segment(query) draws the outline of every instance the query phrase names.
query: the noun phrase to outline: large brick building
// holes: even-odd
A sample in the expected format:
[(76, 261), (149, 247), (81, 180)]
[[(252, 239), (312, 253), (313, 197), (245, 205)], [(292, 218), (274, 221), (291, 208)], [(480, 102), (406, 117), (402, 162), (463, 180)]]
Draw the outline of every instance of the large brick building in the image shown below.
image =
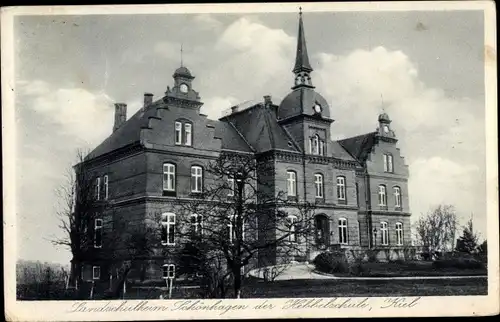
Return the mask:
[[(202, 102), (193, 82), (195, 78), (186, 67), (182, 66), (173, 73), (174, 83), (161, 98), (153, 101), (153, 94), (144, 94), (144, 106), (126, 121), (126, 104), (116, 104), (115, 121), (112, 134), (93, 150), (85, 160), (90, 170), (96, 177), (96, 191), (100, 199), (106, 199), (111, 206), (114, 214), (131, 225), (143, 223), (152, 213), (161, 213), (168, 224), (189, 219), (177, 216), (172, 204), (173, 198), (190, 199), (214, 178), (205, 177), (203, 168), (223, 151), (240, 152), (271, 160), (276, 172), (270, 183), (276, 191), (281, 190), (300, 201), (306, 200), (316, 204), (315, 225), (320, 244), (354, 248), (399, 247), (410, 244), (410, 215), (408, 197), (408, 168), (397, 146), (397, 140), (388, 115), (383, 112), (374, 123), (375, 131), (339, 141), (332, 140), (330, 133), (333, 121), (330, 116), (330, 106), (313, 85), (302, 18), (300, 14), (293, 86), (289, 94), (278, 104), (267, 95), (261, 103), (234, 106), (229, 114), (218, 120), (212, 120), (200, 113)], [(98, 278), (108, 269), (103, 261), (86, 264), (84, 271), (87, 277)], [(164, 247), (176, 247), (176, 235), (167, 236)], [(309, 260), (324, 247), (310, 245), (308, 251)], [(103, 230), (107, 220), (96, 219), (94, 230)], [(169, 259), (161, 259), (153, 264), (159, 267), (170, 263)], [(161, 277), (161, 269), (149, 269), (152, 275)]]

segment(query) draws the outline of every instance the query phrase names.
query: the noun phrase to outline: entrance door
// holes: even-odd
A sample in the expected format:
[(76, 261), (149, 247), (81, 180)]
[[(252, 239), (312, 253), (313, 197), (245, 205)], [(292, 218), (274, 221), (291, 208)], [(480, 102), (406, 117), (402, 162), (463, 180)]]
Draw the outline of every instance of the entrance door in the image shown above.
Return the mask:
[(315, 235), (316, 243), (317, 247), (323, 249), (327, 246), (329, 245), (329, 223), (328, 219), (325, 214), (320, 214), (315, 217)]

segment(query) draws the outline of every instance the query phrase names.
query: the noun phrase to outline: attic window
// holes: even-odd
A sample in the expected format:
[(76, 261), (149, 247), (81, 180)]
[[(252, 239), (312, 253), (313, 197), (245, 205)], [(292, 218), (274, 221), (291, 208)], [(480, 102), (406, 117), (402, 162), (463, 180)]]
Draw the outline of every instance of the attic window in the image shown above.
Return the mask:
[(291, 141), (288, 141), (288, 145), (289, 147), (293, 147), (293, 145)]

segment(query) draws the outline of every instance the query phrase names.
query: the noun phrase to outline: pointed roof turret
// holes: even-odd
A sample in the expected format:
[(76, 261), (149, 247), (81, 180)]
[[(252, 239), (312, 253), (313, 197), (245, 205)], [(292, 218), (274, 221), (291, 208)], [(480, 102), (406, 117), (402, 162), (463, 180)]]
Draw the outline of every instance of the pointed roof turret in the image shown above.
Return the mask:
[(293, 72), (296, 73), (303, 71), (311, 72), (313, 70), (309, 62), (309, 58), (308, 56), (305, 36), (301, 9), (300, 7), (299, 18), (298, 39), (297, 46), (295, 66), (294, 67)]

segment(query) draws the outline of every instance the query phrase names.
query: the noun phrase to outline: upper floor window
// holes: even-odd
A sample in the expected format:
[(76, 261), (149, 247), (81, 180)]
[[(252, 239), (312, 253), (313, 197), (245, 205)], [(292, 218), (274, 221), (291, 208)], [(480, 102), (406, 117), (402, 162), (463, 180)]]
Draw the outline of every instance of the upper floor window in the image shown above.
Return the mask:
[(397, 186), (393, 188), (394, 192), (395, 204), (395, 208), (401, 209), (401, 191), (400, 187)]
[(162, 213), (161, 232), (161, 241), (163, 245), (175, 245), (175, 233), (176, 215), (173, 213), (164, 213), (163, 215)]
[(343, 218), (339, 218), (338, 222), (339, 236), (339, 244), (344, 244), (344, 245), (348, 244), (348, 232), (347, 219)]
[(234, 215), (230, 215), (228, 219), (227, 230), (229, 243), (232, 243), (237, 236), (236, 235), (236, 231), (234, 223), (235, 219), (235, 217)]
[(288, 237), (288, 241), (292, 242), (296, 242), (296, 225), (297, 217), (293, 215), (289, 215), (287, 218)]
[(296, 177), (296, 172), (294, 171), (287, 171), (287, 192), (288, 196), (296, 196), (297, 192)]
[(94, 247), (97, 248), (101, 248), (102, 246), (102, 219), (95, 219), (94, 222)]
[(182, 145), (191, 146), (192, 144), (192, 124), (188, 122), (184, 121), (183, 122), (179, 121), (175, 121), (175, 144), (178, 145)]
[(345, 177), (343, 176), (338, 176), (337, 179), (337, 199), (340, 201), (345, 201), (346, 199), (346, 186)]
[(321, 174), (315, 174), (315, 197), (318, 198), (323, 198), (323, 191), (324, 193), (323, 186), (323, 175)]
[(96, 177), (95, 193), (95, 198), (96, 200), (100, 200), (100, 177), (98, 177), (97, 179)]
[(196, 193), (200, 193), (202, 192), (203, 178), (203, 169), (199, 166), (192, 166), (191, 169), (191, 191)]
[(175, 173), (176, 169), (175, 165), (170, 163), (165, 163), (163, 166), (163, 190), (166, 191), (175, 191), (176, 189), (175, 179), (176, 175)]
[(235, 181), (234, 178), (228, 178), (228, 196), (230, 197), (234, 196), (235, 185)]
[(104, 183), (104, 199), (107, 200), (109, 195), (109, 188), (108, 175), (104, 175), (103, 179)]
[(388, 237), (388, 227), (387, 222), (381, 222), (380, 228), (381, 234), (381, 244), (383, 245), (387, 245), (389, 244)]
[(316, 155), (325, 155), (325, 142), (320, 138), (321, 137), (317, 134), (310, 138), (310, 153)]
[(392, 154), (385, 154), (383, 155), (384, 161), (384, 171), (386, 172), (390, 172), (390, 173), (394, 172), (393, 165), (393, 158)]
[(387, 204), (387, 200), (386, 187), (383, 185), (379, 185), (378, 190), (378, 197), (379, 205), (382, 206), (386, 206)]
[(202, 235), (203, 225), (203, 216), (198, 214), (192, 214), (191, 217), (191, 224), (192, 232), (193, 236), (200, 236)]
[(397, 245), (403, 245), (403, 224), (399, 222), (397, 222), (395, 226), (396, 234), (396, 241)]

